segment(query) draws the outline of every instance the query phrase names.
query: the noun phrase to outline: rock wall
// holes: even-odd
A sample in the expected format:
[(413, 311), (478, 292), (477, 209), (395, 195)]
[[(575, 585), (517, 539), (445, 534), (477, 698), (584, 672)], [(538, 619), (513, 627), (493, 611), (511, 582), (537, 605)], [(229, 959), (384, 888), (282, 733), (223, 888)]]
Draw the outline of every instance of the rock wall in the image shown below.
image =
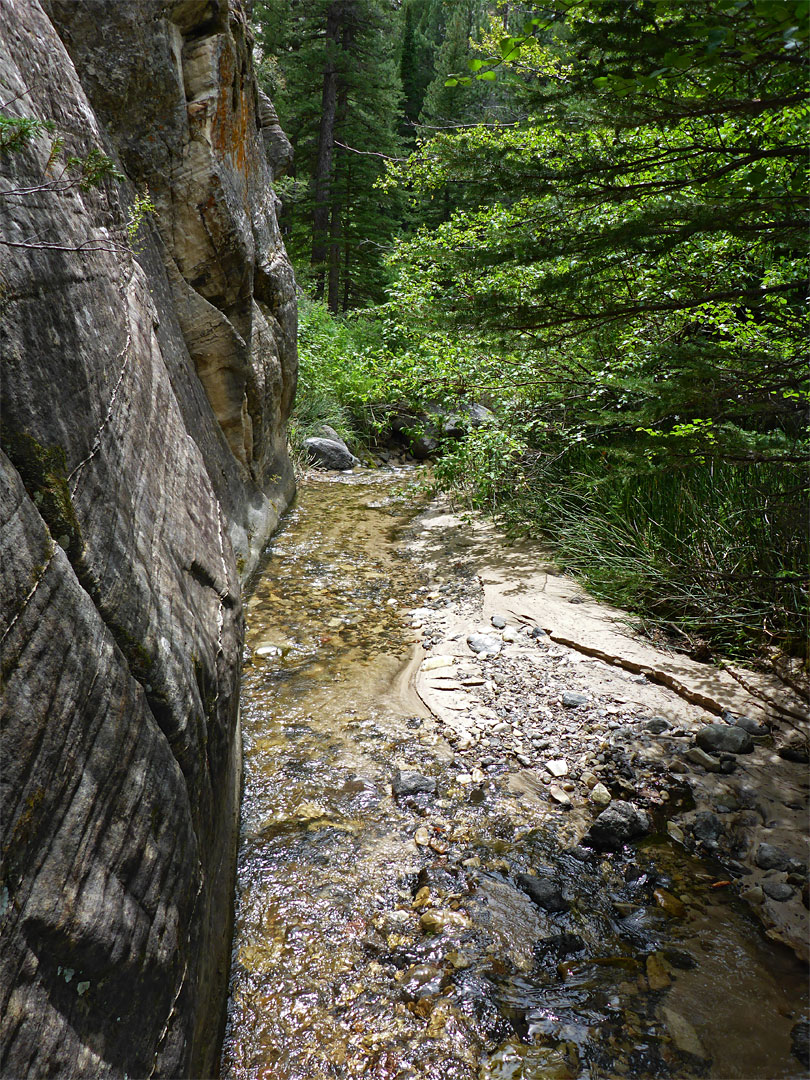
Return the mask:
[[(0, 152), (0, 647), (2, 881), (0, 885), (0, 1076), (215, 1076), (229, 960), (232, 891), (240, 781), (238, 690), (243, 627), (239, 580), (249, 573), (294, 489), (283, 433), (295, 386), (295, 297), (292, 273), (279, 236), (270, 179), (290, 153), (271, 106), (255, 88), (246, 13), (238, 0), (0, 1), (0, 113), (53, 121), (66, 146), (62, 157), (51, 160), (51, 134)], [(59, 162), (96, 151), (111, 157), (125, 178), (82, 189)], [(155, 207), (134, 235), (128, 227), (136, 194), (147, 191)]]

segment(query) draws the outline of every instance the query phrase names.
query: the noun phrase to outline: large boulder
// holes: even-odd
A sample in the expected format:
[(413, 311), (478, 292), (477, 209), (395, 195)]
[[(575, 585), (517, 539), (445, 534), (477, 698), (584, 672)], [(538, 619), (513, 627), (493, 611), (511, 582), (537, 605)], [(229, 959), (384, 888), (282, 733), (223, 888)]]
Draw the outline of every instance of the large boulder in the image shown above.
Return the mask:
[(748, 732), (741, 727), (721, 724), (708, 724), (699, 730), (696, 736), (696, 742), (699, 747), (706, 752), (715, 754), (719, 753), (744, 754), (752, 752), (754, 748), (753, 740)]
[[(126, 177), (83, 190), (77, 183), (57, 191), (49, 181), (50, 136), (0, 155), (0, 353), (2, 360), (0, 487), (0, 824), (3, 829), (0, 898), (0, 1071), (5, 1076), (212, 1076), (217, 1070), (229, 961), (240, 776), (238, 690), (243, 628), (240, 589), (294, 490), (283, 430), (296, 383), (294, 279), (278, 231), (252, 70), (251, 42), (241, 4), (224, 0), (83, 0), (0, 0), (0, 76), (6, 113), (53, 122), (70, 155), (105, 154)], [(133, 241), (128, 228), (136, 193), (147, 190), (154, 205)]]
[(312, 437), (305, 440), (304, 444), (310, 461), (326, 470), (347, 470), (359, 465), (360, 461), (353, 455), (342, 440), (328, 438)]

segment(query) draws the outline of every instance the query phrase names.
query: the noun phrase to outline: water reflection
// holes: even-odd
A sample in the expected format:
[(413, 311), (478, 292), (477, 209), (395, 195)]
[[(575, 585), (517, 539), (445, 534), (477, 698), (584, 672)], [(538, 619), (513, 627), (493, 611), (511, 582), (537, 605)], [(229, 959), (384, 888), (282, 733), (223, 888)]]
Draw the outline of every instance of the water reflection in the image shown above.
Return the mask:
[[(510, 792), (502, 776), (468, 790), (453, 785), (447, 766), (451, 754), (411, 696), (402, 671), (416, 647), (405, 612), (422, 604), (431, 584), (396, 539), (420, 503), (407, 475), (363, 475), (305, 484), (249, 601), (243, 704), (245, 785), (229, 1022), (222, 1073), (233, 1080), (315, 1080), (361, 1076), (377, 1080), (564, 1080), (627, 1077), (799, 1077), (803, 1070), (789, 1054), (790, 1018), (804, 992), (801, 972), (790, 956), (766, 943), (742, 912), (715, 899), (705, 866), (654, 840), (631, 856), (583, 856), (531, 805)], [(552, 913), (537, 907), (515, 883), (520, 873), (550, 875), (564, 892), (567, 908)], [(396, 767), (418, 771), (438, 781), (438, 794), (393, 800), (389, 783)], [(422, 828), (433, 847), (413, 843), (416, 828)]]

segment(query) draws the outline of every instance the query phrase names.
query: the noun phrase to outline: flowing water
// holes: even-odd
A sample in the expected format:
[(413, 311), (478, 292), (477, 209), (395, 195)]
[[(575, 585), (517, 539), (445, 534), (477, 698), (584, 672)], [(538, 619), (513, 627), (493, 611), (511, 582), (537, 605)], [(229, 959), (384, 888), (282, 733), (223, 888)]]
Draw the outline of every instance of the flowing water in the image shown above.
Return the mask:
[[(408, 677), (422, 654), (404, 615), (438, 584), (408, 552), (402, 534), (420, 507), (412, 475), (407, 470), (316, 479), (304, 484), (247, 602), (248, 630), (242, 704), (245, 776), (230, 1008), (221, 1073), (230, 1080), (314, 1080), (367, 1076), (373, 1080), (609, 1080), (614, 1077), (800, 1078), (804, 1071), (790, 1052), (790, 1030), (807, 998), (802, 971), (792, 955), (767, 941), (743, 910), (717, 896), (712, 869), (660, 838), (622, 855), (590, 857), (555, 825), (497, 781), (460, 789), (447, 777), (452, 753), (411, 691)], [(568, 899), (568, 910), (549, 912), (538, 907), (514, 883), (525, 872), (554, 876)], [(396, 767), (436, 778), (439, 791), (394, 800), (390, 785)], [(413, 843), (417, 827), (430, 828), (432, 848)]]

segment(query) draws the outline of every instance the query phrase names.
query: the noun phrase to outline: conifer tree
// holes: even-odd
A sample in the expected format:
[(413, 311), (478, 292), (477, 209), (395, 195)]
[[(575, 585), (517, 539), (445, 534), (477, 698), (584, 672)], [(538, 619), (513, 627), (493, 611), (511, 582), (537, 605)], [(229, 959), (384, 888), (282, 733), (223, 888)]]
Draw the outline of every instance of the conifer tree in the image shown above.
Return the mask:
[(260, 68), (267, 76), (279, 116), (296, 152), (292, 179), (278, 186), (284, 202), (283, 224), (287, 244), (300, 279), (308, 282), (316, 296), (324, 297), (333, 312), (379, 300), (385, 278), (382, 256), (400, 217), (400, 201), (397, 195), (381, 196), (373, 182), (382, 173), (384, 157), (401, 153), (401, 93), (398, 25), (401, 15), (393, 0), (263, 0), (253, 11), (263, 60)]

